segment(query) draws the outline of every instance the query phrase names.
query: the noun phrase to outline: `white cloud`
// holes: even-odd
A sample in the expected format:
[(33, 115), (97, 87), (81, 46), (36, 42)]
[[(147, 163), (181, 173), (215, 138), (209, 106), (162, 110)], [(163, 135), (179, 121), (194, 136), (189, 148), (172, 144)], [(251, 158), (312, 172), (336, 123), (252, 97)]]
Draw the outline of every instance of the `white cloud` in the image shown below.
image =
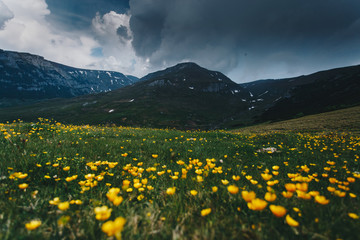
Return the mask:
[(92, 28), (95, 34), (95, 36), (101, 45), (103, 57), (93, 64), (101, 69), (112, 69), (123, 73), (137, 75), (139, 78), (149, 72), (148, 63), (141, 58), (137, 57), (131, 43), (132, 39), (132, 33), (129, 25), (130, 15), (129, 13), (121, 14), (112, 11), (101, 16), (98, 13), (92, 21)]
[(14, 15), (12, 19), (8, 20), (4, 28), (0, 32), (0, 46), (7, 50), (22, 51), (43, 56), (47, 59), (68, 65), (79, 67), (83, 67), (93, 62), (95, 58), (91, 56), (91, 50), (99, 45), (95, 40), (90, 37), (83, 34), (64, 32), (59, 31), (55, 26), (50, 25), (45, 17), (50, 14), (48, 7), (45, 0), (3, 0), (3, 2)]
[(14, 17), (14, 15), (6, 5), (0, 0), (0, 30), (4, 27), (6, 22)]
[[(92, 22), (91, 31), (67, 31), (63, 28), (58, 27), (56, 23), (47, 21), (46, 17), (51, 14), (45, 0), (0, 0), (0, 45), (2, 49), (16, 51), (27, 52), (43, 56), (47, 59), (67, 65), (82, 68), (112, 70), (141, 77), (149, 71), (145, 62), (136, 56), (131, 44), (132, 34), (129, 25), (130, 14), (118, 14), (112, 11), (102, 16), (97, 13)], [(93, 54), (95, 50), (100, 50), (100, 54)]]

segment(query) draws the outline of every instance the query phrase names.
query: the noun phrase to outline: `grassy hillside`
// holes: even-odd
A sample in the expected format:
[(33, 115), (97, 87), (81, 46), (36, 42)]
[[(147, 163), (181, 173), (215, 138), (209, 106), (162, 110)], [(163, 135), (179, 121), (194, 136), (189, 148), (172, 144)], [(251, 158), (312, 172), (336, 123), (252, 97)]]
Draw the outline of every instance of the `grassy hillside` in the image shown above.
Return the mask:
[(122, 239), (204, 239), (358, 239), (359, 219), (360, 212), (359, 157), (360, 138), (349, 134), (329, 134), (279, 133), (237, 134), (220, 131), (202, 132), (113, 127), (103, 127), (66, 125), (42, 119), (35, 123), (22, 123), (0, 124), (0, 192), (0, 239)]
[(355, 134), (360, 134), (360, 106), (355, 106), (357, 107), (353, 107), (335, 111), (324, 113), (312, 115), (290, 120), (271, 123), (266, 123), (243, 128), (235, 130), (235, 132), (248, 133), (276, 132), (342, 132), (351, 132)]

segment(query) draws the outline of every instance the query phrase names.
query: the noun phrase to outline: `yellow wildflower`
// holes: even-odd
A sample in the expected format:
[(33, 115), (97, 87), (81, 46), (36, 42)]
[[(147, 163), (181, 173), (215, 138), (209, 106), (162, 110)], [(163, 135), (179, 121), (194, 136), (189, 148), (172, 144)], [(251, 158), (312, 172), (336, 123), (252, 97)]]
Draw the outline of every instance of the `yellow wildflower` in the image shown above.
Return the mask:
[(267, 205), (267, 202), (264, 200), (257, 198), (254, 199), (250, 202), (247, 203), (249, 209), (256, 211), (260, 211), (264, 209)]
[(195, 190), (191, 190), (190, 193), (191, 195), (195, 196), (199, 193)]
[(176, 187), (171, 187), (167, 189), (166, 192), (167, 195), (174, 195), (176, 190)]
[(275, 193), (267, 192), (266, 191), (265, 197), (264, 197), (266, 201), (271, 202), (275, 201), (277, 197)]
[(227, 189), (231, 194), (237, 194), (239, 192), (239, 188), (237, 186), (233, 185), (229, 185)]
[(348, 213), (348, 216), (351, 218), (355, 219), (359, 219), (359, 216), (357, 214), (353, 213)]
[(116, 235), (115, 236), (117, 240), (121, 240), (121, 233), (126, 222), (126, 219), (122, 217), (118, 217), (113, 221), (108, 221), (103, 224), (101, 228), (103, 232), (107, 234), (108, 237)]
[(64, 202), (62, 202), (58, 204), (58, 209), (62, 210), (63, 211), (67, 210), (69, 207), (70, 206), (68, 201)]
[(226, 180), (221, 180), (221, 181), (223, 185), (227, 185), (229, 182), (229, 181), (225, 179)]
[(31, 222), (25, 224), (26, 229), (29, 230), (34, 230), (41, 226), (41, 223), (43, 223), (39, 220), (34, 220), (30, 221)]
[(19, 184), (18, 186), (20, 189), (24, 189), (28, 188), (29, 185), (26, 183), (21, 183), (23, 184)]
[(289, 183), (285, 184), (285, 187), (288, 192), (294, 192), (296, 189), (296, 185), (292, 183)]
[(102, 207), (97, 207), (94, 209), (94, 213), (97, 215), (95, 216), (97, 220), (103, 221), (108, 219), (111, 215), (112, 210), (110, 207), (110, 209), (106, 206), (100, 206)]
[(278, 205), (270, 205), (269, 207), (272, 213), (277, 217), (282, 217), (286, 214), (287, 210), (283, 207)]
[(246, 191), (242, 191), (241, 193), (242, 197), (246, 202), (250, 202), (256, 197), (256, 193), (253, 191), (250, 192)]
[(329, 203), (331, 201), (327, 199), (323, 196), (318, 195), (316, 196), (315, 197), (315, 201), (320, 204), (325, 205)]
[(286, 219), (286, 223), (290, 226), (295, 227), (299, 226), (299, 223), (295, 220), (289, 215), (287, 215), (285, 221)]
[(201, 216), (205, 216), (210, 214), (211, 212), (211, 208), (207, 208), (202, 210), (201, 211)]

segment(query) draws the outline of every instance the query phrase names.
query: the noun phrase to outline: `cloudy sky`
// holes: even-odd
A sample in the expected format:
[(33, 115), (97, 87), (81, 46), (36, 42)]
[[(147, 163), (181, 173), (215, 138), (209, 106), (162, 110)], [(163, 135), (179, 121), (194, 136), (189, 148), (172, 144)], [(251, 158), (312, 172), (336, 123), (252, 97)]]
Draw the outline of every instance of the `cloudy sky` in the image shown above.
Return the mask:
[(0, 0), (0, 49), (27, 52), (43, 56), (47, 59), (75, 67), (112, 70), (141, 77), (148, 73), (186, 61), (193, 61), (206, 68), (223, 72), (236, 82), (246, 82), (260, 79), (292, 77), (332, 68), (360, 64), (360, 0), (313, 0), (309, 1), (299, 0), (176, 0)]

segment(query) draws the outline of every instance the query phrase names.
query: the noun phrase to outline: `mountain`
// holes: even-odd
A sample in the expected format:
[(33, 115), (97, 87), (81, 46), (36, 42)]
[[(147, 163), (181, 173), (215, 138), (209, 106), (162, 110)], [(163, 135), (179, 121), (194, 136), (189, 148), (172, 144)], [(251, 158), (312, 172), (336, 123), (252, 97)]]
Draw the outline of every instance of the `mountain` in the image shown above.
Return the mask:
[(354, 66), (323, 71), (305, 76), (275, 80), (264, 80), (241, 84), (237, 84), (221, 73), (203, 68), (194, 63), (182, 63), (175, 66), (147, 75), (134, 84), (108, 92), (87, 95), (61, 100), (57, 99), (39, 103), (24, 107), (4, 108), (0, 113), (0, 122), (19, 118), (28, 121), (34, 121), (38, 117), (53, 118), (64, 123), (87, 124), (116, 124), (130, 126), (188, 129), (208, 129), (241, 127), (264, 122), (285, 120), (347, 107), (360, 105), (360, 66)]
[[(37, 116), (50, 117), (62, 121), (77, 123), (88, 123), (92, 124), (103, 123), (115, 123), (123, 125), (157, 127), (173, 127), (185, 129), (200, 128), (207, 129), (220, 127), (227, 123), (240, 118), (251, 121), (251, 116), (248, 116), (250, 104), (247, 100), (250, 96), (249, 92), (219, 72), (207, 70), (193, 63), (182, 63), (170, 68), (150, 74), (142, 78), (135, 84), (106, 93), (84, 96), (62, 101), (50, 101), (30, 106), (25, 110), (21, 108), (7, 109), (6, 120), (14, 116), (26, 120), (34, 120)], [(0, 120), (4, 119), (4, 115), (0, 113)]]
[(46, 60), (42, 57), (26, 53), (22, 53), (0, 50), (0, 107), (54, 98), (69, 98), (92, 93), (105, 92), (109, 91), (135, 83), (138, 79), (133, 76), (126, 76), (121, 73), (110, 71), (103, 71), (79, 69), (67, 66)]
[(360, 65), (340, 68), (323, 71), (308, 75), (285, 79), (275, 80), (265, 80), (242, 84), (242, 86), (251, 92), (254, 98), (262, 99), (261, 106), (257, 106), (263, 108), (262, 112), (257, 118), (258, 122), (282, 120), (339, 109), (356, 105), (360, 103)]

